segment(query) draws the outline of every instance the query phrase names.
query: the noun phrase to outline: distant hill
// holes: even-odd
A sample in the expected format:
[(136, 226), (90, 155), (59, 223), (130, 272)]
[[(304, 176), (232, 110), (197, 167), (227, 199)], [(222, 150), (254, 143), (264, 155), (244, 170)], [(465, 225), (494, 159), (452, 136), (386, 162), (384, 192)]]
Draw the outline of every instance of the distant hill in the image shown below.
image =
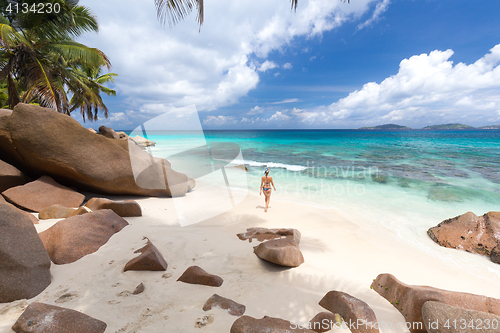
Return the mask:
[(372, 127), (363, 127), (359, 129), (378, 130), (403, 130), (412, 129), (412, 128), (395, 124), (383, 124), (385, 125), (380, 125)]
[(478, 129), (500, 129), (500, 125), (488, 125), (490, 126), (486, 126), (478, 127)]
[(428, 126), (423, 128), (425, 130), (453, 130), (470, 129), (474, 129), (476, 128), (468, 125), (466, 125), (457, 123), (454, 123), (450, 124), (445, 124)]

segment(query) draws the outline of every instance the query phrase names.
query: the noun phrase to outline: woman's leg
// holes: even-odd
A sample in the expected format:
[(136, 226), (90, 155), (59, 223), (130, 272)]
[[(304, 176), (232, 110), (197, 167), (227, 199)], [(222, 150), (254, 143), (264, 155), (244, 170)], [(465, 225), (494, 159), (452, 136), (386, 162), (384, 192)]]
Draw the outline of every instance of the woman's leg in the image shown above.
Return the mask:
[(265, 211), (266, 213), (269, 205), (270, 200), (271, 190), (270, 189), (266, 191), (265, 192)]
[(265, 203), (266, 206), (265, 211), (267, 211), (267, 191), (265, 190), (263, 190)]

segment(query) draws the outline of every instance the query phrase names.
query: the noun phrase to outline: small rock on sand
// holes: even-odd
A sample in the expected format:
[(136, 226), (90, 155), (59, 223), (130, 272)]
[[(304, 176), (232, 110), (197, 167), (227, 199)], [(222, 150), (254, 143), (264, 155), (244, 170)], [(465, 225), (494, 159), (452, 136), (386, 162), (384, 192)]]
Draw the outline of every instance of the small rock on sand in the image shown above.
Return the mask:
[(207, 300), (203, 307), (203, 311), (208, 311), (214, 308), (218, 308), (229, 311), (227, 312), (234, 316), (242, 316), (247, 308), (243, 305), (238, 303), (230, 299), (214, 294)]
[(168, 265), (162, 255), (149, 239), (145, 238), (147, 240), (147, 244), (143, 247), (135, 251), (134, 253), (141, 253), (140, 255), (130, 260), (125, 266), (124, 271), (132, 270), (133, 271), (164, 271), (167, 269)]
[(214, 275), (208, 273), (199, 266), (192, 266), (187, 269), (177, 281), (179, 281), (191, 284), (199, 284), (208, 286), (219, 287), (223, 284), (223, 280), (221, 277)]

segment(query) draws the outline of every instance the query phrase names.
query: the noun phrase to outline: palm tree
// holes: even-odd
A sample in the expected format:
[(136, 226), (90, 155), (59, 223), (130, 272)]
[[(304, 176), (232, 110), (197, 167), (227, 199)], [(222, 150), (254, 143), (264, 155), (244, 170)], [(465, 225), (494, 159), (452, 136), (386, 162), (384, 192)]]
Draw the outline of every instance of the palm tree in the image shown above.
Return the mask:
[(72, 88), (73, 95), (70, 101), (71, 106), (70, 111), (71, 112), (79, 108), (84, 121), (86, 117), (91, 121), (98, 119), (98, 112), (101, 111), (107, 119), (108, 114), (108, 110), (106, 106), (102, 101), (101, 92), (106, 94), (109, 96), (116, 96), (116, 91), (106, 87), (102, 84), (113, 81), (118, 74), (114, 73), (107, 73), (100, 76), (101, 72), (100, 68), (88, 68), (84, 69), (78, 69), (75, 74), (78, 78), (78, 80)]
[[(155, 6), (156, 4), (158, 18), (163, 22), (167, 19), (170, 26), (174, 25), (181, 20), (191, 13), (192, 9), (196, 7), (197, 15), (197, 20), (200, 26), (203, 25), (204, 17), (204, 0), (155, 0)], [(296, 10), (298, 4), (298, 0), (290, 0), (292, 9)], [(348, 4), (351, 0), (347, 0)], [(340, 0), (345, 2), (346, 0)]]
[[(98, 25), (95, 17), (88, 8), (78, 5), (78, 0), (51, 0), (52, 5), (59, 4), (60, 11), (56, 13), (36, 13), (29, 11), (25, 14), (21, 11), (15, 15), (8, 18), (0, 14), (0, 80), (6, 80), (8, 93), (8, 104), (12, 108), (21, 101), (27, 103), (37, 100), (40, 105), (68, 114), (75, 109), (69, 99), (67, 94), (72, 94), (76, 101), (80, 101), (79, 107), (89, 107), (97, 111), (88, 119), (93, 120), (97, 119), (97, 112), (100, 108), (107, 117), (107, 110), (99, 96), (90, 96), (106, 91), (102, 89), (96, 89), (89, 77), (81, 74), (86, 73), (99, 72), (100, 67), (110, 67), (110, 62), (106, 55), (101, 51), (76, 42), (73, 39), (88, 31), (98, 31)], [(32, 0), (28, 1), (24, 0), (30, 6), (39, 2)], [(22, 95), (18, 91), (25, 91)]]

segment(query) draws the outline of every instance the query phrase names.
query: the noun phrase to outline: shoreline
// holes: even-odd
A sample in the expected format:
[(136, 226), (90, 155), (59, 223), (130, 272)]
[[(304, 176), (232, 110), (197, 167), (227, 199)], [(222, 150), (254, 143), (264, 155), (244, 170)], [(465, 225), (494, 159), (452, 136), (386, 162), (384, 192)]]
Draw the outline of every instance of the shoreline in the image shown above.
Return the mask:
[[(238, 206), (202, 222), (182, 227), (176, 221), (173, 199), (149, 198), (136, 199), (143, 209), (143, 217), (125, 218), (131, 224), (115, 235), (96, 252), (68, 265), (51, 265), (52, 282), (47, 289), (33, 299), (17, 301), (0, 306), (0, 332), (11, 333), (10, 328), (22, 312), (23, 306), (38, 301), (79, 310), (108, 324), (107, 332), (193, 332), (196, 319), (213, 314), (214, 323), (202, 329), (207, 332), (227, 332), (237, 318), (220, 309), (202, 311), (203, 303), (215, 293), (245, 305), (247, 310), (245, 314), (257, 318), (268, 316), (304, 323), (323, 310), (317, 303), (329, 290), (341, 290), (363, 300), (371, 306), (380, 322), (404, 322), (403, 318), (393, 306), (370, 288), (371, 281), (382, 273), (390, 273), (406, 284), (424, 285), (500, 298), (498, 287), (500, 267), (485, 257), (438, 246), (425, 234), (415, 235), (420, 240), (428, 238), (429, 254), (393, 239), (393, 234), (386, 229), (373, 227), (355, 217), (359, 213), (318, 208), (282, 201), (273, 196), (268, 214), (263, 212), (263, 197), (249, 193)], [(300, 267), (289, 269), (279, 267), (260, 260), (253, 252), (253, 246), (259, 245), (257, 241), (250, 243), (239, 240), (236, 235), (251, 227), (296, 228), (302, 233), (301, 250), (306, 261)], [(167, 272), (123, 272), (124, 263), (136, 256), (133, 252), (145, 244), (143, 236), (148, 237), (164, 256), (168, 264)], [(184, 284), (175, 280), (191, 265), (198, 265), (208, 272), (222, 277), (225, 283), (219, 288)], [(53, 224), (57, 220), (42, 220), (36, 227), (39, 232)], [(140, 282), (147, 288), (143, 294), (129, 295)], [(474, 262), (476, 272), (468, 272), (467, 262)], [(381, 332), (407, 332), (399, 329), (385, 329)], [(187, 203), (195, 198), (187, 194)], [(124, 197), (109, 197), (117, 200)]]

